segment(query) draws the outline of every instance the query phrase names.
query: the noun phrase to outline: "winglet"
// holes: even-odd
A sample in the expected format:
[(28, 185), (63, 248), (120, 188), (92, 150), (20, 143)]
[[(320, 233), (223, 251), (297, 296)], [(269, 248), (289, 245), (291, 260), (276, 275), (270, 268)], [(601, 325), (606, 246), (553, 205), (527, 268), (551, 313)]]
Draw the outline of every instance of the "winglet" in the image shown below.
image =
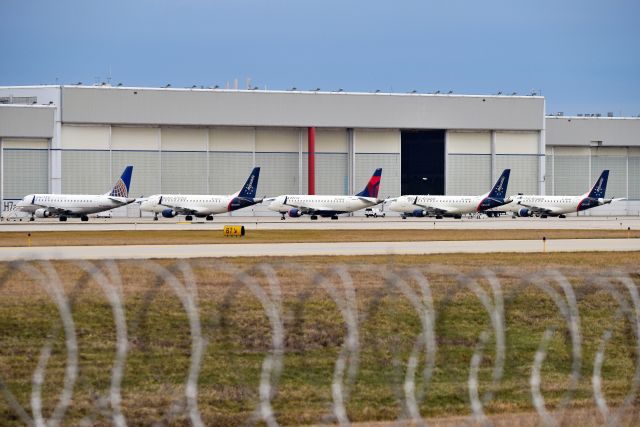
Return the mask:
[(121, 176), (115, 184), (111, 192), (107, 195), (114, 197), (122, 197), (127, 198), (128, 196), (133, 166), (127, 166), (124, 170)]
[(254, 198), (256, 194), (259, 179), (260, 167), (255, 167), (252, 171), (250, 175), (244, 185), (242, 189), (238, 194), (239, 197), (246, 198)]
[(505, 169), (494, 185), (488, 196), (488, 197), (496, 199), (505, 199), (510, 175), (510, 169)]
[(375, 171), (363, 191), (362, 191), (355, 196), (364, 197), (377, 198), (378, 196), (379, 189), (381, 178), (382, 168), (375, 169)]
[(608, 180), (609, 170), (603, 170), (600, 176), (588, 194), (588, 197), (595, 198), (604, 198), (606, 190)]

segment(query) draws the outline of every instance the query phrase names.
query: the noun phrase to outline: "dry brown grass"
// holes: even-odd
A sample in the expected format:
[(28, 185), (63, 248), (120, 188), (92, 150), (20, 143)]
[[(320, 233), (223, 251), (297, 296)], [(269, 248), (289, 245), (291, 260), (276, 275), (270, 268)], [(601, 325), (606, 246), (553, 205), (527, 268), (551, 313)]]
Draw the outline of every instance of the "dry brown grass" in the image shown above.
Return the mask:
[[(330, 411), (332, 368), (345, 336), (345, 325), (335, 304), (311, 279), (314, 273), (343, 262), (353, 273), (361, 319), (361, 360), (359, 373), (348, 400), (349, 417), (360, 426), (385, 427), (401, 413), (398, 379), (420, 326), (414, 311), (402, 296), (387, 289), (375, 267), (387, 265), (397, 268), (429, 264), (470, 273), (488, 265), (498, 273), (505, 292), (508, 350), (504, 377), (486, 411), (497, 425), (538, 425), (531, 405), (528, 380), (531, 362), (544, 327), (554, 325), (565, 328), (554, 304), (540, 291), (519, 288), (517, 276), (550, 267), (563, 268), (577, 293), (582, 325), (584, 357), (582, 376), (566, 425), (592, 425), (600, 420), (594, 415), (590, 379), (595, 349), (603, 331), (611, 324), (616, 305), (612, 297), (592, 290), (584, 279), (606, 268), (637, 268), (640, 253), (555, 253), (551, 254), (497, 254), (357, 257), (268, 258), (278, 271), (283, 297), (283, 317), (286, 334), (285, 366), (273, 404), (281, 425), (319, 424)], [(228, 426), (245, 424), (256, 406), (261, 363), (270, 347), (271, 328), (258, 300), (231, 274), (220, 271), (223, 262), (249, 272), (265, 258), (196, 260), (209, 268), (194, 266), (200, 304), (200, 319), (208, 343), (200, 379), (200, 407), (206, 425)], [(189, 321), (176, 296), (143, 270), (144, 262), (122, 261), (118, 263), (125, 285), (123, 291), (131, 346), (123, 386), (123, 407), (130, 425), (149, 425), (168, 416), (169, 409), (183, 394), (190, 353)], [(477, 298), (445, 274), (428, 274), (437, 308), (438, 366), (421, 410), (431, 425), (446, 426), (464, 424), (470, 411), (466, 386), (470, 358), (480, 330), (488, 327), (487, 316)], [(31, 377), (42, 344), (59, 319), (52, 301), (34, 281), (19, 272), (0, 286), (0, 376), (28, 409)], [(111, 309), (94, 280), (84, 280), (85, 275), (73, 262), (54, 262), (73, 306), (80, 348), (80, 375), (74, 394), (73, 408), (66, 421), (69, 426), (95, 411), (95, 398), (108, 390), (114, 346), (114, 329)], [(604, 389), (610, 404), (617, 406), (628, 389), (634, 360), (632, 344), (623, 325), (616, 325), (605, 363)], [(549, 407), (557, 405), (567, 381), (570, 359), (565, 333), (560, 333), (549, 343), (553, 352), (544, 363), (543, 388)], [(58, 336), (48, 371), (44, 400), (47, 415), (55, 403), (64, 368), (64, 343)], [(481, 369), (481, 390), (489, 387), (493, 353), (489, 343)], [(18, 425), (7, 406), (0, 399), (0, 425)], [(188, 419), (182, 414), (166, 423), (172, 425), (188, 425)], [(96, 413), (95, 425), (109, 425), (107, 416)], [(9, 264), (0, 263), (0, 277), (11, 271)], [(165, 259), (158, 263), (170, 268), (175, 262)], [(257, 280), (267, 289), (266, 279), (256, 274)], [(510, 273), (499, 273), (508, 266)]]
[(158, 231), (88, 231), (12, 232), (0, 232), (0, 246), (6, 247), (35, 246), (81, 246), (104, 245), (133, 245), (144, 244), (157, 245), (180, 244), (199, 244), (222, 243), (229, 244), (262, 243), (317, 242), (417, 241), (496, 240), (540, 240), (543, 236), (550, 239), (615, 238), (640, 238), (640, 230), (567, 230), (542, 229), (538, 230), (281, 230), (248, 230), (246, 237), (224, 237), (221, 230), (195, 231), (180, 231), (176, 230)]

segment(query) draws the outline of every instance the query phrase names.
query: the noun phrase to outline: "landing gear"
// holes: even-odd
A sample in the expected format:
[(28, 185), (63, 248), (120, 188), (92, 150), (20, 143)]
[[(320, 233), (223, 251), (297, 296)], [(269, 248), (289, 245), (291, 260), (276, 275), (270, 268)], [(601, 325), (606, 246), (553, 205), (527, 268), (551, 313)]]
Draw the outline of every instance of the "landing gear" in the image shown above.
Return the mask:
[(460, 215), (455, 215), (454, 218), (456, 219), (460, 219), (463, 217)]
[(153, 220), (156, 221), (158, 221), (158, 213), (155, 213), (154, 216)]
[(213, 216), (212, 215), (208, 215), (206, 218), (207, 221), (211, 221), (213, 220)]
[(310, 218), (312, 220), (316, 220), (318, 219), (317, 215), (311, 215)]
[(281, 220), (285, 220), (285, 213), (280, 214), (282, 215), (281, 218)]
[(29, 220), (30, 222), (35, 221), (34, 215), (32, 215)]
[(192, 221), (193, 219), (192, 215), (186, 215), (185, 217), (185, 221)]
[(331, 220), (338, 220), (338, 216), (337, 215), (333, 215), (332, 217), (331, 215)]
[(562, 214), (558, 216), (560, 217), (558, 218), (566, 218), (566, 215)]
[(89, 220), (88, 216), (84, 215), (81, 216), (81, 221), (86, 222)]
[(547, 215), (540, 215), (540, 218), (546, 219), (547, 217)]
[(443, 219), (443, 216), (441, 215), (436, 215), (436, 217), (434, 218), (439, 219)]
[(61, 222), (65, 222), (67, 221), (67, 217), (64, 215), (60, 215), (59, 220)]
[(401, 214), (401, 218), (404, 220), (408, 219), (407, 218), (407, 216), (403, 214), (402, 216)]

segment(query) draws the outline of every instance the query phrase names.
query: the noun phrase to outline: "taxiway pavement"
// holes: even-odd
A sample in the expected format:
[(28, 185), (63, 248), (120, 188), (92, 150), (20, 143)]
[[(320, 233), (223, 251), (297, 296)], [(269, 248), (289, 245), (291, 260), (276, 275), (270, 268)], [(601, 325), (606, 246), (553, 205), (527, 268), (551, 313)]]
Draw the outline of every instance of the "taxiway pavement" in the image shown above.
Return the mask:
[(640, 239), (569, 239), (547, 240), (545, 244), (540, 240), (459, 241), (395, 242), (302, 243), (246, 244), (161, 245), (95, 246), (27, 247), (0, 247), (0, 261), (43, 259), (58, 260), (81, 259), (90, 260), (113, 259), (154, 259), (169, 258), (173, 259), (194, 258), (289, 256), (376, 255), (410, 255), (456, 253), (482, 253), (515, 252), (525, 253), (593, 251), (640, 251)]

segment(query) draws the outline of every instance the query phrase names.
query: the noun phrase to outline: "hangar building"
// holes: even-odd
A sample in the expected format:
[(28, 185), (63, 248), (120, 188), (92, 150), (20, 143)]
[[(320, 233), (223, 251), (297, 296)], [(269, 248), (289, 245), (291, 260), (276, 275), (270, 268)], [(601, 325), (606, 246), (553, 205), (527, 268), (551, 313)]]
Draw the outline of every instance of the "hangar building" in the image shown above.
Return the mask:
[[(537, 96), (369, 93), (113, 87), (109, 86), (33, 86), (25, 87), (0, 87), (0, 187), (3, 209), (10, 209), (11, 203), (29, 193), (73, 193), (96, 194), (107, 192), (126, 164), (135, 166), (130, 192), (134, 196), (162, 193), (203, 194), (228, 194), (237, 191), (254, 165), (262, 167), (258, 195), (307, 194), (308, 128), (315, 128), (315, 194), (352, 194), (361, 190), (376, 167), (384, 168), (379, 197), (390, 197), (406, 194), (481, 194), (487, 190), (505, 167), (513, 169), (508, 193), (583, 194), (603, 168), (611, 168), (608, 195), (640, 200), (640, 118), (545, 117), (545, 98)], [(630, 202), (597, 209), (601, 212), (639, 214), (640, 205)], [(139, 215), (136, 204), (118, 214)], [(257, 206), (254, 213), (240, 211), (234, 214), (266, 213), (266, 206)]]

